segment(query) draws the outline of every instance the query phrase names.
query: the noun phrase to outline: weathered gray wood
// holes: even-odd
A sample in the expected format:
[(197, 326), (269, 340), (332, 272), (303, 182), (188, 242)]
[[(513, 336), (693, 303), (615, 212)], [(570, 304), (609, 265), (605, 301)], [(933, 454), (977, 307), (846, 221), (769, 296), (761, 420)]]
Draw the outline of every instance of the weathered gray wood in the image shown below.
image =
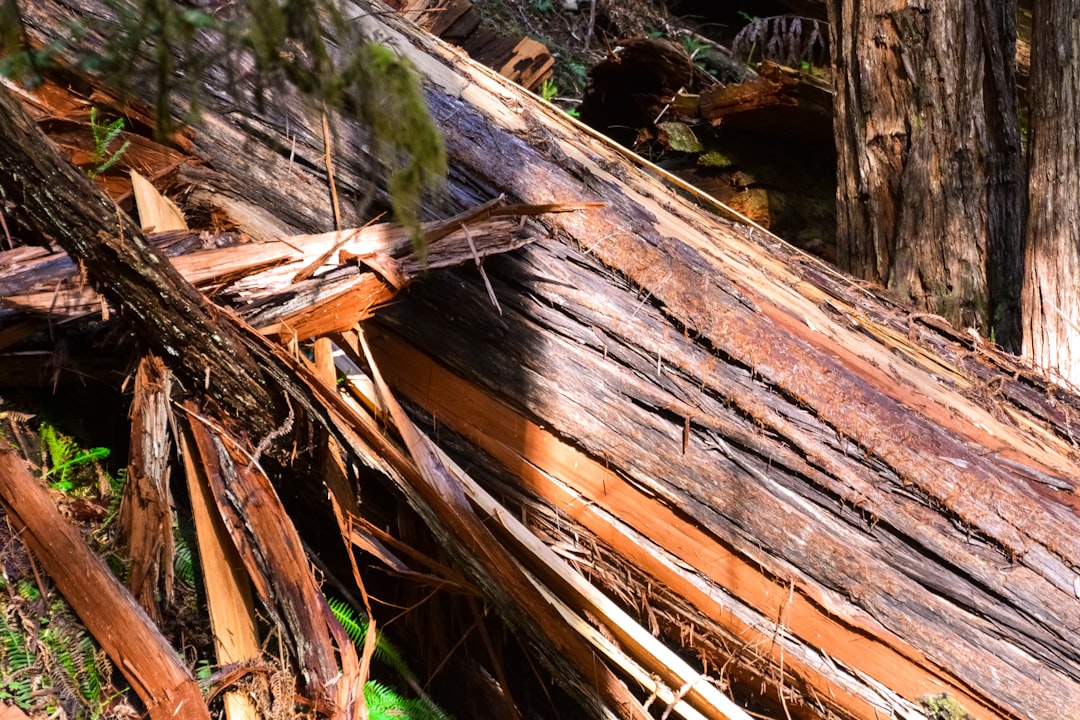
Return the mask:
[[(444, 129), (453, 167), (445, 203), (466, 203), (503, 193), (526, 202), (604, 200), (606, 211), (549, 219), (556, 237), (485, 265), (506, 315), (496, 315), (474, 270), (435, 275), (387, 314), (384, 324), (527, 418), (601, 462), (617, 480), (692, 524), (705, 538), (791, 590), (791, 602), (817, 609), (835, 625), (778, 632), (776, 609), (714, 579), (688, 555), (674, 561), (759, 635), (750, 642), (681, 596), (668, 602), (686, 625), (711, 628), (711, 646), (770, 648), (739, 665), (744, 677), (759, 684), (780, 676), (791, 692), (786, 702), (811, 717), (914, 713), (915, 697), (947, 687), (972, 699), (986, 717), (1057, 718), (1063, 708), (1080, 707), (1080, 666), (1074, 596), (1080, 559), (1075, 480), (1080, 472), (1069, 421), (1080, 414), (1076, 398), (1051, 394), (1042, 381), (975, 340), (926, 316), (913, 316), (756, 230), (717, 219), (692, 206), (619, 153), (479, 69), (450, 67), (455, 58), (393, 19), (356, 5), (371, 34), (412, 56), (428, 80), (431, 111)], [(286, 156), (257, 148), (258, 170), (238, 163), (230, 192), (287, 205), (301, 200), (295, 186), (319, 187), (315, 161), (289, 170)], [(868, 636), (905, 662), (904, 673), (828, 652), (829, 632)], [(239, 131), (219, 123), (195, 139), (207, 157), (232, 158)], [(325, 202), (281, 211), (306, 231), (330, 216)], [(251, 115), (262, 133), (284, 138), (285, 119)], [(365, 155), (360, 144), (349, 146), (357, 165), (343, 164), (341, 178), (361, 178)], [(645, 589), (623, 582), (614, 557), (610, 585), (631, 599)], [(300, 154), (315, 159), (322, 142), (299, 131)], [(650, 517), (621, 518), (648, 538)], [(599, 491), (586, 499), (601, 508), (607, 497)], [(824, 686), (807, 680), (812, 671), (828, 677)]]

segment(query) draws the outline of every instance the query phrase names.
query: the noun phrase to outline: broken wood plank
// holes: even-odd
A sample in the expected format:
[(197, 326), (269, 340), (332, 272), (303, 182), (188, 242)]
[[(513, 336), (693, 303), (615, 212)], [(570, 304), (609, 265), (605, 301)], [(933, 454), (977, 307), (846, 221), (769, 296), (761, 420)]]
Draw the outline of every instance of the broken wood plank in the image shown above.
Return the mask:
[[(18, 183), (4, 183), (0, 193), (18, 209), (14, 217), (26, 227), (36, 227), (46, 240), (55, 241), (83, 261), (92, 276), (108, 275), (109, 296), (132, 322), (151, 336), (158, 334), (151, 328), (170, 327), (169, 339), (161, 338), (155, 349), (163, 358), (198, 357), (203, 371), (184, 376), (190, 382), (204, 384), (210, 395), (254, 424), (265, 435), (277, 425), (269, 418), (285, 414), (260, 385), (249, 382), (261, 372), (251, 357), (214, 320), (215, 310), (145, 239), (136, 226), (77, 169), (65, 161), (57, 162), (54, 147), (4, 88), (0, 92), (0, 165), (7, 177), (20, 178)], [(166, 316), (148, 315), (148, 311), (164, 302), (171, 307)], [(46, 173), (42, 152), (55, 159)], [(194, 363), (179, 371), (190, 373)]]
[[(386, 17), (360, 12), (373, 31), (410, 57), (428, 78), (431, 108), (445, 130), (455, 169), (448, 194), (459, 201), (502, 192), (526, 201), (592, 196), (610, 203), (605, 211), (547, 221), (562, 241), (538, 242), (485, 267), (507, 316), (494, 318), (479, 279), (464, 271), (415, 287), (408, 300), (385, 313), (385, 323), (518, 412), (654, 497), (699, 531), (728, 545), (731, 554), (852, 626), (878, 623), (927, 658), (987, 709), (987, 717), (1056, 717), (1079, 700), (1074, 585), (1080, 561), (1073, 480), (1080, 470), (1068, 423), (1079, 406), (1066, 394), (1037, 399), (1048, 388), (1035, 374), (1002, 372), (1009, 362), (990, 349), (934, 332), (931, 322), (901, 313), (879, 294), (837, 276), (752, 225), (737, 227), (690, 207), (661, 182), (665, 174), (602, 142), (480, 69), (454, 61), (458, 56)], [(813, 717), (914, 713), (914, 688), (880, 670), (821, 661), (794, 709)], [(285, 162), (266, 151), (267, 168), (244, 176), (251, 186), (265, 173), (275, 179), (283, 223), (318, 221), (326, 203), (288, 203)], [(787, 652), (742, 663), (753, 686), (790, 678)], [(210, 122), (199, 148), (222, 158), (241, 134)], [(789, 640), (785, 617), (762, 614), (771, 627), (752, 627), (757, 645)], [(947, 347), (964, 361), (935, 372), (932, 348)], [(800, 634), (808, 659), (821, 642), (811, 627)]]
[(180, 655), (162, 636), (155, 625), (99, 557), (91, 551), (77, 530), (60, 514), (51, 498), (6, 441), (0, 437), (0, 500), (28, 546), (35, 554), (66, 600), (144, 703), (152, 720), (172, 720), (178, 716), (209, 719), (210, 715), (196, 682), (178, 659)]
[[(250, 663), (260, 658), (262, 651), (259, 641), (249, 580), (242, 561), (223, 522), (210, 489), (206, 470), (196, 463), (198, 454), (184, 433), (181, 440), (185, 474), (191, 505), (206, 599), (218, 665), (223, 667), (235, 663)], [(255, 705), (245, 693), (227, 689), (224, 696), (226, 720), (256, 720)]]
[(830, 90), (822, 86), (820, 82), (793, 69), (768, 62), (762, 64), (757, 76), (741, 83), (704, 89), (698, 96), (697, 115), (717, 126), (726, 119), (742, 113), (753, 113), (753, 123), (768, 121), (768, 112), (775, 110), (779, 115), (797, 108), (826, 120), (830, 119), (832, 108)]
[[(360, 701), (357, 695), (363, 692), (355, 647), (331, 611), (316, 582), (297, 532), (286, 514), (274, 489), (258, 464), (259, 455), (265, 448), (257, 447), (253, 456), (240, 447), (212, 421), (206, 419), (195, 404), (188, 400), (184, 407), (193, 441), (189, 447), (196, 450), (218, 512), (261, 602), (273, 614), (283, 632), (288, 633), (290, 646), (301, 654), (299, 667), (318, 709), (331, 718), (352, 718)], [(289, 430), (294, 419), (291, 413), (284, 428)]]
[(158, 600), (159, 593), (170, 605), (174, 599), (174, 564), (175, 554), (171, 495), (169, 491), (169, 459), (172, 445), (169, 427), (171, 377), (159, 357), (148, 355), (141, 360), (136, 371), (131, 409), (131, 442), (127, 479), (123, 489), (118, 521), (121, 536), (125, 542), (125, 557), (131, 559), (126, 585), (152, 619), (159, 622), (161, 615)]

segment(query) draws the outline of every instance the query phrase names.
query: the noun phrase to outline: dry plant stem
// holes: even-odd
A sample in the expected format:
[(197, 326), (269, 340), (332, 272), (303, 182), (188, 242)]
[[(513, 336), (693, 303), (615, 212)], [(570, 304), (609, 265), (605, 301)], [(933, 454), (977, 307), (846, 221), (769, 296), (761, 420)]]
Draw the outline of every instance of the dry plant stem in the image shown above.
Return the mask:
[(321, 116), (324, 143), (325, 147), (325, 162), (327, 173), (328, 183), (331, 194), (335, 225), (335, 230), (342, 230), (341, 215), (336, 186), (334, 179), (333, 163), (331, 153), (331, 135), (327, 115), (325, 109)]
[(464, 234), (477, 269), (481, 276), (487, 290), (490, 299), (493, 305), (500, 315), (502, 315), (502, 310), (486, 273), (483, 268), (482, 262), (478, 254), (470, 232), (467, 226), (463, 224), (461, 228)]
[(10, 517), (61, 593), (147, 707), (151, 720), (174, 720), (178, 717), (209, 720), (210, 715), (197, 685), (187, 669), (180, 664), (176, 650), (162, 637), (156, 626), (100, 559), (86, 544), (79, 532), (61, 515), (46, 491), (4, 439), (0, 437), (0, 497)]

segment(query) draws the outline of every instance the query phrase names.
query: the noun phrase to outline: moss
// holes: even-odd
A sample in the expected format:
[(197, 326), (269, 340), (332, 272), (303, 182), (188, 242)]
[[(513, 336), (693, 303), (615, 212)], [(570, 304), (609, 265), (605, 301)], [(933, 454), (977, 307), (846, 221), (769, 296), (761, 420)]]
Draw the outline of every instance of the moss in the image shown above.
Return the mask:
[(946, 693), (921, 696), (918, 700), (923, 706), (926, 711), (928, 720), (976, 720), (953, 696)]
[(378, 156), (388, 170), (387, 185), (395, 218), (412, 230), (414, 249), (423, 261), (425, 254), (419, 231), (420, 206), (424, 192), (436, 188), (447, 171), (447, 161), (442, 137), (431, 121), (419, 82), (411, 64), (388, 48), (378, 44), (367, 44), (357, 59), (359, 71), (365, 74), (363, 116), (372, 132)]

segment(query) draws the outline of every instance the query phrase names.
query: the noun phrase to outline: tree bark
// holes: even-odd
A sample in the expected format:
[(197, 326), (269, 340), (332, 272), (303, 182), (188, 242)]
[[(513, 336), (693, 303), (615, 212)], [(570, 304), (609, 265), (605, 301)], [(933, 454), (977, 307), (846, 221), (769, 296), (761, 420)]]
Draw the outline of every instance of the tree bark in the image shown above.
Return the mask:
[(86, 264), (92, 278), (159, 355), (175, 364), (187, 382), (205, 387), (208, 395), (235, 417), (247, 417), (256, 433), (267, 434), (286, 413), (276, 410), (276, 401), (259, 382), (262, 370), (229, 330), (214, 320), (218, 310), (193, 288), (156, 249), (149, 245), (135, 223), (96, 188), (88, 176), (67, 162), (57, 163), (55, 151), (42, 153), (41, 148), (51, 148), (51, 142), (31, 120), (6, 88), (0, 91), (0, 197), (19, 222), (38, 231), (47, 241), (55, 242)]
[(64, 597), (128, 681), (146, 707), (150, 720), (164, 720), (181, 716), (195, 720), (209, 719), (210, 715), (197, 683), (153, 622), (114, 576), (106, 564), (88, 547), (77, 529), (61, 515), (48, 493), (6, 441), (0, 437), (0, 501), (28, 546), (38, 558)]
[[(471, 269), (435, 275), (386, 312), (376, 353), (388, 375), (436, 425), (473, 468), (520, 500), (523, 514), (594, 568), (596, 578), (646, 620), (665, 613), (657, 629), (726, 674), (741, 699), (809, 718), (919, 717), (918, 696), (948, 690), (980, 718), (1050, 718), (1080, 704), (1080, 641), (1074, 621), (1080, 550), (1076, 497), (1080, 463), (1069, 429), (1080, 404), (934, 316), (912, 315), (755, 228), (720, 220), (677, 197), (658, 168), (643, 169), (627, 155), (366, 2), (357, 4), (357, 22), (413, 61), (427, 79), (430, 109), (444, 130), (453, 166), (445, 202), (464, 204), (503, 193), (526, 202), (603, 200), (606, 209), (547, 219), (551, 237), (484, 265), (505, 314), (494, 311), (481, 276)], [(317, 173), (266, 148), (286, 147), (298, 124), (230, 106), (232, 116), (278, 140), (266, 146), (224, 141), (241, 133), (218, 115), (210, 115), (194, 143), (234, 177), (208, 169), (201, 178), (238, 197), (276, 197), (272, 211), (285, 226), (330, 218), (328, 202), (291, 207), (303, 197), (288, 173), (307, 173), (302, 183), (318, 187)], [(458, 506), (423, 515), (441, 541)], [(367, 157), (357, 144), (338, 177), (356, 178)], [(301, 133), (296, 157), (318, 158), (322, 148)], [(515, 611), (504, 595), (493, 604), (504, 614)], [(266, 164), (236, 162), (238, 152)]]
[(1010, 350), (1019, 345), (1019, 291), (1023, 205), (1019, 133), (1013, 64), (1015, 49), (1015, 3), (984, 0), (949, 0), (935, 3), (837, 0), (829, 3), (836, 103), (834, 121), (838, 160), (837, 220), (838, 262), (844, 270), (887, 286), (906, 301), (964, 327), (972, 326)]
[(1023, 287), (1023, 353), (1036, 364), (1072, 386), (1080, 388), (1080, 219), (1076, 211), (1080, 198), (1080, 57), (1080, 24), (1075, 3), (1062, 0), (1036, 0), (1033, 11), (1032, 62), (1030, 101), (1029, 213)]

